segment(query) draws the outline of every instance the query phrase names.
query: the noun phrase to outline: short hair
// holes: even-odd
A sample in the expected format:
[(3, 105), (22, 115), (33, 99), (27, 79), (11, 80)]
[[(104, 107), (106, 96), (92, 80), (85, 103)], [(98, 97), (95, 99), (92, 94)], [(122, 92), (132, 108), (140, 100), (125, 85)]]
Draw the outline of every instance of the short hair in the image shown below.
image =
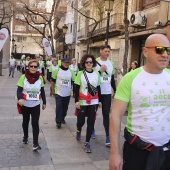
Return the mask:
[(80, 63), (82, 69), (83, 69), (87, 68), (85, 67), (85, 63), (87, 59), (87, 58), (91, 58), (93, 63), (93, 67), (97, 66), (96, 65), (96, 61), (94, 56), (90, 54), (86, 54), (82, 56)]
[(72, 58), (71, 63), (73, 63), (73, 61), (76, 61), (76, 58)]
[(39, 68), (39, 62), (35, 59), (31, 59), (28, 64), (28, 68), (32, 63), (36, 63)]
[(111, 49), (110, 45), (102, 45), (101, 47), (100, 45), (100, 50), (102, 50), (106, 48), (107, 48)]

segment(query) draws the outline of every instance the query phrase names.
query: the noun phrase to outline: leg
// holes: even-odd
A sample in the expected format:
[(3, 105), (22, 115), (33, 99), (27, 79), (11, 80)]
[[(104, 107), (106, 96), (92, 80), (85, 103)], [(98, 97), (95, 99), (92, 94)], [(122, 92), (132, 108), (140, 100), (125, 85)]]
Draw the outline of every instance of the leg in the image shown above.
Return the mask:
[(12, 69), (12, 77), (14, 77), (15, 66), (13, 66)]
[(10, 65), (9, 67), (9, 77), (11, 74), (12, 69)]
[(86, 138), (86, 142), (89, 142), (91, 137), (92, 131), (94, 130), (94, 126), (96, 111), (96, 105), (91, 105), (89, 106), (88, 107), (88, 111), (87, 109), (88, 114), (87, 123)]
[[(55, 118), (57, 124), (59, 121), (61, 124), (62, 116), (62, 97), (56, 94), (55, 96), (56, 106), (56, 120)], [(58, 128), (59, 128), (59, 127), (58, 126)]]
[(67, 114), (68, 107), (70, 100), (70, 96), (66, 97), (63, 97), (62, 102), (62, 120), (65, 120), (65, 118)]
[(165, 152), (166, 156), (166, 159), (164, 165), (164, 170), (169, 170), (170, 168), (170, 160), (169, 162), (170, 158), (170, 150), (169, 150)]
[(124, 143), (123, 154), (123, 160), (124, 158), (123, 162), (124, 162), (123, 166), (123, 170), (144, 170), (146, 169), (146, 165), (148, 154), (149, 156), (149, 151), (145, 150), (141, 150), (134, 147), (126, 142)]
[(85, 122), (85, 119), (87, 107), (85, 106), (81, 106), (81, 110), (80, 108), (78, 115), (77, 116), (77, 129), (80, 133), (81, 132), (81, 128), (82, 128)]
[(107, 95), (101, 95), (102, 97), (102, 107), (103, 121), (104, 129), (105, 127), (106, 136), (109, 136), (109, 118), (110, 114), (111, 100), (111, 94)]
[(36, 106), (31, 108), (31, 112), (32, 120), (31, 118), (33, 133), (33, 143), (34, 145), (38, 145), (38, 141), (39, 131), (39, 124), (40, 110), (40, 105), (38, 105)]
[(25, 139), (26, 138), (28, 138), (28, 130), (30, 118), (30, 108), (23, 106), (21, 107), (22, 111), (23, 120), (22, 125)]

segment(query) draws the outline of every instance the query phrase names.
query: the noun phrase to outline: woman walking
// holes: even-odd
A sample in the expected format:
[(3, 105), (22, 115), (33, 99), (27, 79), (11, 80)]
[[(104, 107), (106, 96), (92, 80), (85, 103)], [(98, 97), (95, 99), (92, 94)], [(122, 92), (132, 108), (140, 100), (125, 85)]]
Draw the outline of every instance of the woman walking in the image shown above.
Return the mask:
[(93, 70), (94, 69), (91, 68), (96, 66), (96, 61), (93, 55), (87, 54), (82, 57), (82, 58), (80, 63), (83, 69), (82, 71), (79, 71), (75, 81), (75, 106), (77, 110), (77, 133), (76, 138), (79, 142), (81, 139), (81, 131), (83, 126), (85, 122), (85, 118), (87, 115), (87, 121), (86, 140), (84, 145), (85, 151), (85, 152), (90, 153), (91, 153), (90, 140), (92, 132), (94, 128), (94, 123), (96, 116), (96, 112), (98, 104), (100, 104), (100, 76), (98, 72)]
[(26, 144), (28, 143), (28, 130), (30, 118), (30, 114), (31, 116), (31, 120), (33, 131), (33, 151), (35, 151), (39, 149), (41, 149), (38, 142), (39, 131), (39, 127), (40, 107), (40, 99), (42, 98), (43, 103), (42, 107), (43, 111), (46, 107), (46, 99), (45, 95), (43, 79), (41, 75), (40, 77), (38, 70), (39, 66), (39, 64), (37, 60), (30, 60), (28, 64), (28, 69), (25, 73), (25, 74), (21, 76), (17, 84), (18, 88), (17, 91), (18, 105), (20, 105), (23, 118), (22, 126), (23, 128), (24, 135), (23, 139), (23, 143)]

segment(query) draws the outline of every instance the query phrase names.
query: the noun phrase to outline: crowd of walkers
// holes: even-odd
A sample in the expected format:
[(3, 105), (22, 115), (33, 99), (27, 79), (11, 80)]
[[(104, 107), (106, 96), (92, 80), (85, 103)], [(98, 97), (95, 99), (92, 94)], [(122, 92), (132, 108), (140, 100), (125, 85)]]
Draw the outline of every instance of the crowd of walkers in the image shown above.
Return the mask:
[[(124, 62), (120, 68), (116, 69), (114, 63), (109, 59), (110, 49), (110, 45), (104, 45), (100, 47), (100, 54), (97, 58), (90, 54), (86, 54), (82, 56), (78, 67), (75, 57), (71, 60), (71, 66), (69, 58), (63, 58), (59, 60), (50, 56), (46, 62), (47, 73), (46, 74), (47, 82), (50, 83), (50, 96), (54, 95), (56, 107), (55, 114), (55, 122), (58, 130), (62, 129), (62, 124), (66, 124), (66, 118), (71, 95), (71, 89), (73, 89), (73, 96), (75, 100), (75, 115), (77, 119), (76, 128), (76, 140), (80, 142), (83, 125), (87, 122), (86, 135), (84, 143), (84, 149), (86, 153), (92, 153), (90, 139), (95, 137), (95, 122), (97, 119), (96, 113), (100, 106), (102, 110), (103, 124), (105, 131), (105, 144), (107, 147), (111, 146), (110, 161), (110, 170), (145, 170), (170, 170), (169, 156), (170, 154), (169, 148), (170, 144), (169, 105), (169, 96), (170, 92), (169, 87), (170, 77), (170, 72), (168, 68), (170, 51), (170, 44), (166, 36), (161, 34), (154, 34), (148, 37), (143, 48), (143, 54), (146, 59), (146, 64), (138, 68), (139, 65), (136, 59), (132, 62), (127, 70), (128, 74), (124, 75)], [(46, 109), (46, 98), (44, 89), (45, 79), (45, 65), (40, 56), (36, 54), (35, 59), (25, 58), (19, 63), (12, 56), (9, 62), (9, 76), (14, 76), (15, 65), (23, 74), (20, 78), (17, 84), (18, 110), (23, 116), (23, 130), (24, 134), (23, 141), (24, 145), (28, 143), (28, 127), (31, 114), (31, 120), (33, 131), (33, 150), (35, 151), (41, 148), (38, 141), (39, 131), (40, 101), (42, 98), (42, 109)], [(121, 119), (126, 111), (128, 111), (127, 122), (124, 131), (125, 142), (123, 149), (123, 160), (121, 157), (119, 143), (120, 128)], [(121, 76), (121, 80), (116, 87), (115, 79), (115, 73)], [(112, 94), (114, 98), (113, 106), (111, 111)]]

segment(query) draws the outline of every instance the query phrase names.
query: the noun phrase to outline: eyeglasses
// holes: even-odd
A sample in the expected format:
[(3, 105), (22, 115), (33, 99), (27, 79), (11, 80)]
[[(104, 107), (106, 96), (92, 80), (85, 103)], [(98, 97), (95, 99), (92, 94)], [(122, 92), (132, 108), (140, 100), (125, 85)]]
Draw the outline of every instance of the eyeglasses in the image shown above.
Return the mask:
[(93, 64), (93, 62), (91, 61), (87, 61), (84, 63), (89, 64)]
[(28, 67), (33, 68), (38, 68), (38, 66), (31, 65)]
[(159, 54), (163, 54), (165, 51), (166, 49), (167, 54), (170, 55), (170, 47), (156, 46), (152, 46), (150, 47), (145, 47), (148, 48), (155, 48), (156, 53)]

